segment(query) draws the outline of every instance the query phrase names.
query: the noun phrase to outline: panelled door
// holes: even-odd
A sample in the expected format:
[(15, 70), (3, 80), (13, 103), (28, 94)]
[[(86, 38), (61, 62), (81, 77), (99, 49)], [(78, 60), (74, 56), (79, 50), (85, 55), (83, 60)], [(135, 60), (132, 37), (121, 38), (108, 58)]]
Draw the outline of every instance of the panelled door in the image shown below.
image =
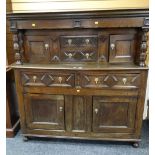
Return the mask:
[(131, 62), (133, 61), (133, 57), (135, 56), (133, 56), (135, 49), (135, 47), (134, 34), (123, 34), (119, 35), (110, 35), (110, 45), (109, 62)]
[(58, 130), (64, 130), (64, 96), (62, 95), (54, 95), (36, 94), (24, 94), (24, 103), (26, 115), (26, 121), (28, 128), (33, 129), (41, 129)]
[(50, 59), (50, 48), (51, 48), (50, 46), (51, 42), (48, 36), (40, 36), (36, 35), (38, 36), (25, 36), (26, 42), (25, 46), (26, 50), (24, 51), (26, 51), (25, 55), (26, 53), (26, 58), (29, 63), (36, 63), (40, 64), (45, 63), (49, 63)]
[(136, 107), (137, 98), (121, 97), (102, 97), (98, 96), (94, 97), (93, 98), (93, 132), (99, 132), (124, 133), (132, 133), (134, 130), (135, 119)]

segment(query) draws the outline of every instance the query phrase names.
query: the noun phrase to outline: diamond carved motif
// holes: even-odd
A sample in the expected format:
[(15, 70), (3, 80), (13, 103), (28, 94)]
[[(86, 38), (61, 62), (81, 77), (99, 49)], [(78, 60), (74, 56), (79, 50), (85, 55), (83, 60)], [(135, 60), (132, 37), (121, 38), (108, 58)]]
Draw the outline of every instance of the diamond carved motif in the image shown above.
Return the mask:
[(119, 81), (118, 80), (115, 76), (111, 75), (107, 75), (104, 79), (105, 84), (110, 87), (115, 86), (113, 85), (117, 85), (115, 84)]
[(42, 76), (41, 80), (44, 84), (48, 86), (49, 85), (54, 81), (53, 77), (47, 74), (46, 74)]
[(24, 74), (23, 73), (22, 80), (23, 84), (24, 84), (28, 83), (30, 79), (28, 75)]
[(136, 76), (132, 78), (131, 83), (135, 85), (137, 85), (139, 82), (139, 76)]

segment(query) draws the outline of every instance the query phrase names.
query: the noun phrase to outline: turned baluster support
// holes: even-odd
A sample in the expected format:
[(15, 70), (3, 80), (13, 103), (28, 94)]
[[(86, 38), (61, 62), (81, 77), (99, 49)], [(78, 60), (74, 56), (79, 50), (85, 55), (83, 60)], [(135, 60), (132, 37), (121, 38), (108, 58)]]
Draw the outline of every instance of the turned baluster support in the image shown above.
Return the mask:
[(11, 21), (10, 24), (10, 30), (13, 34), (13, 47), (15, 55), (15, 58), (16, 64), (21, 65), (22, 63), (22, 55), (21, 52), (22, 54), (24, 50), (23, 49), (22, 47), (21, 49), (21, 44), (23, 46), (22, 32), (19, 32), (17, 29), (17, 25), (16, 21)]
[(142, 27), (142, 34), (140, 48), (140, 53), (139, 62), (139, 66), (143, 67), (146, 66), (146, 62), (145, 64), (147, 54), (146, 51), (147, 51), (147, 47), (148, 35), (147, 34), (149, 30), (149, 21), (147, 17), (144, 21), (144, 27)]
[(16, 64), (21, 65), (22, 64), (20, 50), (19, 41), (18, 37), (18, 33), (16, 32), (14, 32), (13, 35), (13, 47), (15, 54), (15, 56)]

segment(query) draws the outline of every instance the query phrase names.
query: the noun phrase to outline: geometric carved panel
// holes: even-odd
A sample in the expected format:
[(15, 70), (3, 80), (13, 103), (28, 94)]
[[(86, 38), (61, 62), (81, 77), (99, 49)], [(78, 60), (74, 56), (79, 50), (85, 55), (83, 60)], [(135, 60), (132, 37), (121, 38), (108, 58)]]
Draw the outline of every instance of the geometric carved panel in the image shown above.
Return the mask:
[(23, 73), (22, 80), (23, 84), (27, 84), (25, 83), (29, 82), (30, 79), (28, 75), (24, 74)]
[(110, 76), (112, 75), (107, 75), (104, 80), (105, 84), (109, 86), (110, 87), (111, 87), (117, 83), (118, 81), (118, 80), (114, 75)]
[(42, 76), (41, 80), (44, 84), (48, 86), (49, 85), (54, 81), (53, 77), (49, 75), (46, 74)]

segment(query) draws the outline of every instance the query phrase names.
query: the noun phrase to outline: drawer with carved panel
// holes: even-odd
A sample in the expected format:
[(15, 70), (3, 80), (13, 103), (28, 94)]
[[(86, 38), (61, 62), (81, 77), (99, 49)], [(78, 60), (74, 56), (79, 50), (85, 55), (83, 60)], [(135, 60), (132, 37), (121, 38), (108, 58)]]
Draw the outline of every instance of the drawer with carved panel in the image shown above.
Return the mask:
[(114, 73), (103, 71), (99, 72), (82, 72), (80, 76), (80, 83), (81, 87), (88, 88), (119, 88), (117, 89), (126, 88), (138, 88), (140, 83), (140, 74), (136, 73), (118, 73)]
[(98, 48), (97, 50), (98, 44), (98, 40), (97, 35), (90, 35), (86, 36), (61, 36), (60, 39), (60, 46), (61, 51), (60, 52), (61, 56), (61, 60), (64, 61), (69, 61), (73, 62), (82, 61), (88, 61), (93, 62), (91, 61), (96, 61), (98, 53)]
[(23, 85), (26, 86), (41, 86), (58, 87), (74, 87), (75, 83), (75, 74), (72, 72), (68, 72), (52, 71), (35, 71), (37, 70), (33, 71), (33, 70), (31, 71), (25, 71), (21, 72), (22, 82)]

